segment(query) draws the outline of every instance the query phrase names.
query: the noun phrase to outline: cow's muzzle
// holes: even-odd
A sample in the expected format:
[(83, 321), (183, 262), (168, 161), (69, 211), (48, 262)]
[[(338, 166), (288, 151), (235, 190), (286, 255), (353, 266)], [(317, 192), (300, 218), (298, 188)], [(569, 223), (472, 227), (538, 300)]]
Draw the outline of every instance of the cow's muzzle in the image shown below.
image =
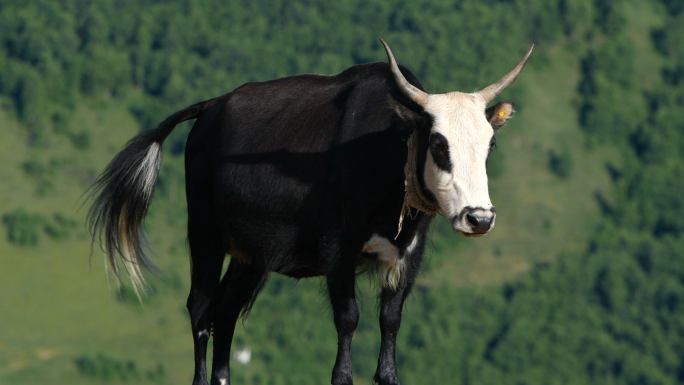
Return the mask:
[(465, 236), (472, 237), (482, 236), (486, 234), (494, 228), (496, 215), (494, 208), (486, 209), (479, 207), (467, 207), (463, 209), (459, 215), (453, 217), (451, 221), (454, 230), (460, 232)]

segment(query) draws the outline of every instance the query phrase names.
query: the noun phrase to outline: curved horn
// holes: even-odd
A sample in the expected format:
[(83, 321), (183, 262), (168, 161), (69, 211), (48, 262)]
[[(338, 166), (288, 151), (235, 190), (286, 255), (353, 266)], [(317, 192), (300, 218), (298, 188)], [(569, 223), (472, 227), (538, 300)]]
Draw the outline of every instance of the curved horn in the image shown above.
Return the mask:
[(486, 104), (494, 99), (510, 85), (514, 82), (524, 67), (528, 59), (534, 48), (534, 43), (528, 52), (515, 68), (497, 82), (478, 92), (484, 99)]
[(424, 107), (427, 103), (430, 95), (428, 94), (409, 83), (402, 74), (390, 49), (383, 39), (380, 39), (387, 53), (391, 71), (395, 79), (397, 85), (404, 94), (418, 104)]

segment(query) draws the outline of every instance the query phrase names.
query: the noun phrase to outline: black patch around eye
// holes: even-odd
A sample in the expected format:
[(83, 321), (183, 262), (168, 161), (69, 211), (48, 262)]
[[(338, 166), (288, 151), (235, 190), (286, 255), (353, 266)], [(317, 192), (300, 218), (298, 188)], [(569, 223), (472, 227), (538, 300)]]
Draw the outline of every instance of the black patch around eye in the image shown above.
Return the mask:
[(452, 166), (449, 153), (449, 145), (448, 141), (442, 134), (438, 133), (431, 133), (429, 141), (429, 148), (436, 165), (441, 169), (447, 172), (452, 173)]

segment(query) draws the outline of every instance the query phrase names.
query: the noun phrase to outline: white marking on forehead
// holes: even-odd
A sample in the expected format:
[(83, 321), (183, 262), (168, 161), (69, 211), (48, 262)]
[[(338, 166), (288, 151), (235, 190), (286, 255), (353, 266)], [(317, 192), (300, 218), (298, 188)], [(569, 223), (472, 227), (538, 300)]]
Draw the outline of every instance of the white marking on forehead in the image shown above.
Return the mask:
[[(433, 131), (443, 134), (449, 141), (452, 147), (452, 139), (458, 143), (468, 144), (472, 144), (473, 140), (478, 141), (484, 140), (488, 144), (494, 132), (492, 127), (487, 121), (484, 113), (486, 106), (485, 102), (479, 95), (467, 94), (459, 92), (452, 92), (444, 94), (431, 95), (429, 102), (425, 109), (433, 116), (434, 122)], [(483, 150), (478, 147), (479, 152), (483, 152), (486, 156), (487, 147)]]
[(220, 378), (219, 380), (221, 385), (226, 385), (227, 383), (227, 379), (225, 378)]

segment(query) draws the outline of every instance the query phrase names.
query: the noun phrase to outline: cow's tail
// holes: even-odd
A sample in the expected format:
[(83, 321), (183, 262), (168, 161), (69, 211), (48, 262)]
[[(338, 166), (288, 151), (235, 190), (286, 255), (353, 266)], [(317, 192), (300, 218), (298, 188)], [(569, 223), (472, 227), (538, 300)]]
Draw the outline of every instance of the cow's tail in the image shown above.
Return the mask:
[(107, 260), (116, 277), (120, 280), (119, 258), (130, 277), (134, 289), (138, 297), (147, 290), (142, 269), (154, 272), (158, 270), (154, 264), (146, 255), (147, 239), (141, 227), (152, 200), (162, 159), (162, 143), (177, 125), (184, 121), (197, 118), (202, 111), (216, 103), (218, 98), (193, 105), (175, 113), (167, 118), (155, 129), (142, 132), (128, 142), (107, 166), (104, 171), (97, 179), (89, 191), (88, 199), (93, 199), (93, 203), (88, 213), (87, 221), (91, 235), (91, 256), (94, 243), (98, 240)]

